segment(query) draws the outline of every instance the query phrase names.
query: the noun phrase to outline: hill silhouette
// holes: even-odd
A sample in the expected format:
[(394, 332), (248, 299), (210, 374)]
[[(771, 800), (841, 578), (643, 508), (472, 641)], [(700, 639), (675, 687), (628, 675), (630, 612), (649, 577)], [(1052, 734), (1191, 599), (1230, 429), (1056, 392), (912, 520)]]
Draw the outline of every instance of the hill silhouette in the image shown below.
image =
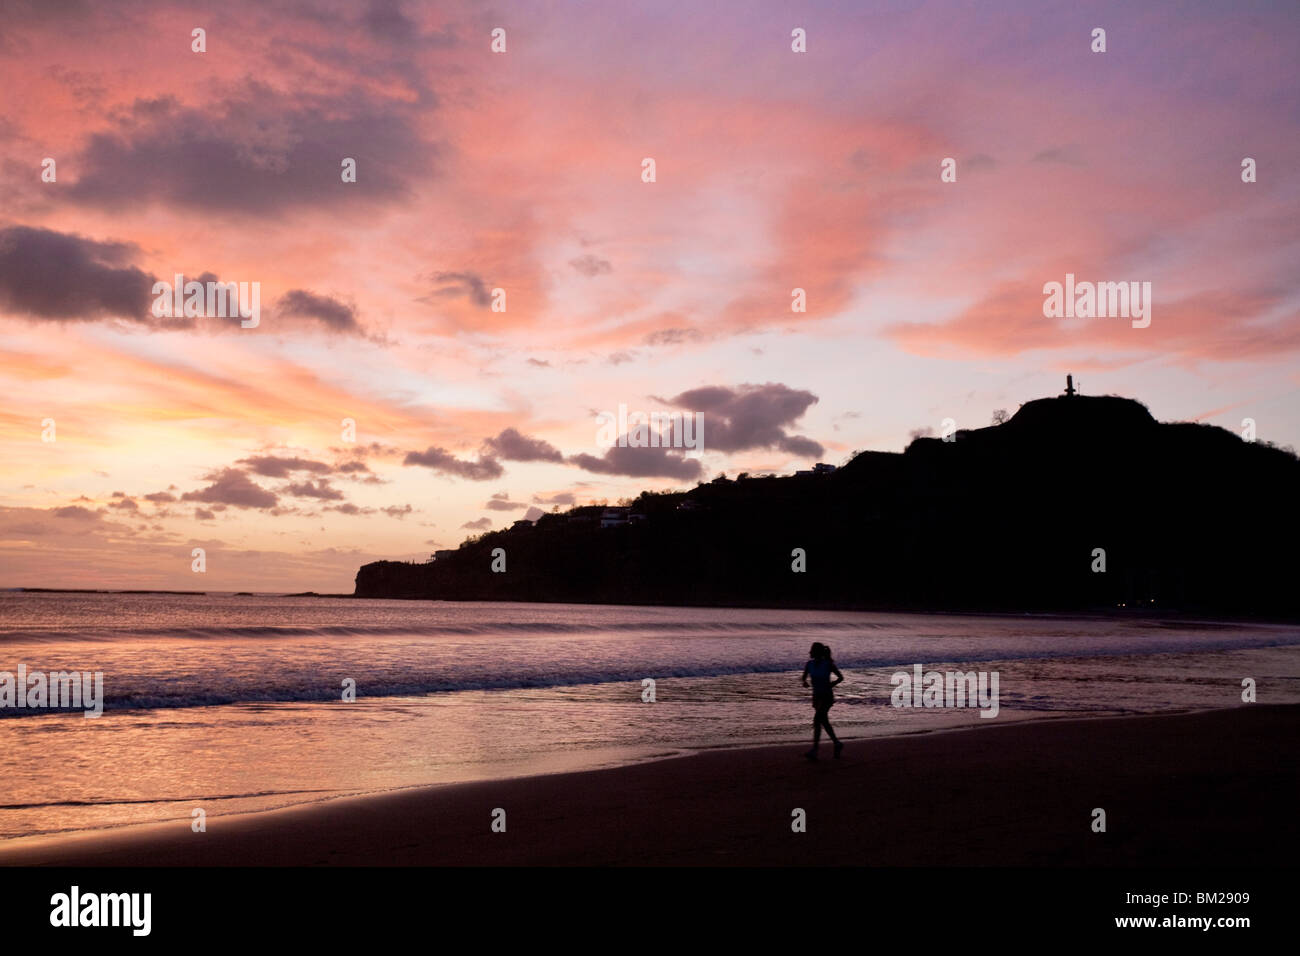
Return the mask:
[[(1300, 462), (1295, 455), (1206, 424), (1160, 423), (1135, 399), (1070, 394), (1028, 402), (1001, 425), (957, 432), (949, 439), (918, 437), (902, 453), (862, 452), (835, 472), (715, 480), (684, 492), (643, 492), (622, 515), (592, 505), (479, 536), (427, 563), (378, 562), (362, 567), (356, 576), (356, 597), (930, 610), (1075, 611), (1125, 608), (1291, 618), (1300, 617), (1295, 550), (1300, 522)], [(804, 549), (807, 570), (792, 571), (793, 549)], [(491, 571), (496, 548), (505, 550), (506, 572)], [(1096, 548), (1104, 550), (1105, 570), (1098, 572)]]

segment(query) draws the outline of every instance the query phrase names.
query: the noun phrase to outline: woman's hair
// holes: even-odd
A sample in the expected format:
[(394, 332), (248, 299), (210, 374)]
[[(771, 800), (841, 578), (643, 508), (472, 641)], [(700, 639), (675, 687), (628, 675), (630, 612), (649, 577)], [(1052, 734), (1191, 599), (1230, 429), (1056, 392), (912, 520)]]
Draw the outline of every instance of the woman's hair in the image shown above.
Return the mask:
[(810, 649), (810, 657), (817, 659), (831, 659), (831, 649), (826, 645), (820, 642), (814, 642)]

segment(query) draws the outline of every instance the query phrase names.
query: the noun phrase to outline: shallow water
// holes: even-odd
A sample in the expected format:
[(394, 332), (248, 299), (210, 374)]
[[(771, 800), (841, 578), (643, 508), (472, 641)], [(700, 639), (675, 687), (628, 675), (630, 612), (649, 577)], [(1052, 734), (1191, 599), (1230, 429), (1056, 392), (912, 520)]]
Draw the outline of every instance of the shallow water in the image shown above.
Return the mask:
[[(102, 671), (106, 710), (100, 718), (30, 709), (0, 708), (0, 838), (188, 817), (197, 806), (211, 815), (286, 805), (348, 793), (614, 765), (707, 747), (805, 740), (812, 712), (798, 678), (811, 641), (829, 643), (846, 678), (830, 716), (838, 731), (851, 738), (993, 722), (972, 709), (893, 707), (890, 675), (913, 666), (999, 672), (999, 721), (1240, 706), (1242, 678), (1255, 679), (1261, 702), (1300, 702), (1300, 627), (1079, 619), (681, 608), (375, 601), (260, 596), (90, 595), (4, 593), (0, 595), (0, 671)], [(655, 702), (642, 701), (644, 678), (655, 680)], [(342, 701), (344, 681), (355, 681), (357, 700)]]

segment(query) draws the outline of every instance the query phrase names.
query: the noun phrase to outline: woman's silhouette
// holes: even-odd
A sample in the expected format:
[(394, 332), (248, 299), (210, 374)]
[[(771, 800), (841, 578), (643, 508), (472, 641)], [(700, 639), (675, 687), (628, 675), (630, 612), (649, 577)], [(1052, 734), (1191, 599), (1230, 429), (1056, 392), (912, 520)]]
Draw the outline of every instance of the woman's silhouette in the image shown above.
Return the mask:
[(844, 745), (837, 737), (828, 719), (828, 712), (834, 701), (832, 688), (845, 679), (832, 659), (830, 647), (816, 641), (810, 648), (810, 659), (806, 664), (801, 678), (804, 687), (808, 687), (811, 678), (813, 693), (814, 719), (813, 748), (804, 755), (809, 759), (817, 760), (821, 733), (823, 726), (834, 745), (834, 757), (839, 758)]

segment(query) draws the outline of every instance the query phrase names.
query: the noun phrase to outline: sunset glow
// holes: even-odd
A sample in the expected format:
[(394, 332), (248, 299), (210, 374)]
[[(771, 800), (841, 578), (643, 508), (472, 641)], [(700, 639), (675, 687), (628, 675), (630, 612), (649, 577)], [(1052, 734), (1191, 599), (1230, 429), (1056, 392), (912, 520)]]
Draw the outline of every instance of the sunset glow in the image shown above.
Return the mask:
[[(181, 3), (17, 4), (2, 23), (0, 54), (0, 586), (348, 592), (358, 565), (378, 558), (415, 559), (535, 513), (743, 473), (788, 473), (865, 449), (902, 450), (916, 431), (986, 426), (993, 411), (1060, 391), (1069, 372), (1087, 394), (1120, 394), (1145, 402), (1156, 419), (1208, 421), (1238, 433), (1250, 417), (1261, 440), (1300, 446), (1300, 199), (1295, 68), (1300, 22), (1290, 4), (1111, 4), (1076, 13), (1072, 3), (744, 5), (744, 11), (698, 4), (319, 4), (314, 7), (234, 0), (197, 12)], [(256, 329), (217, 317), (170, 322), (151, 313), (153, 282), (178, 275), (260, 283), (262, 316)], [(1151, 282), (1152, 324), (1143, 329), (1117, 318), (1045, 319), (1043, 286), (1070, 273), (1084, 280)], [(704, 412), (703, 454), (657, 448), (610, 456), (597, 442), (599, 412), (633, 409)], [(1111, 43), (1104, 57), (1089, 52), (1088, 31), (1104, 23)], [(808, 53), (791, 53), (790, 30), (807, 29)], [(507, 53), (489, 49), (494, 27), (508, 31)], [(956, 158), (956, 182), (940, 181), (944, 158)], [(190, 571), (196, 547), (207, 552), (205, 575)], [(356, 159), (356, 183), (341, 181), (343, 159)], [(1258, 181), (1242, 182), (1245, 157), (1257, 161)], [(206, 53), (191, 51), (194, 28), (206, 30)], [(791, 311), (793, 289), (805, 290), (807, 312)], [(642, 181), (643, 159), (655, 159), (655, 182)]]

